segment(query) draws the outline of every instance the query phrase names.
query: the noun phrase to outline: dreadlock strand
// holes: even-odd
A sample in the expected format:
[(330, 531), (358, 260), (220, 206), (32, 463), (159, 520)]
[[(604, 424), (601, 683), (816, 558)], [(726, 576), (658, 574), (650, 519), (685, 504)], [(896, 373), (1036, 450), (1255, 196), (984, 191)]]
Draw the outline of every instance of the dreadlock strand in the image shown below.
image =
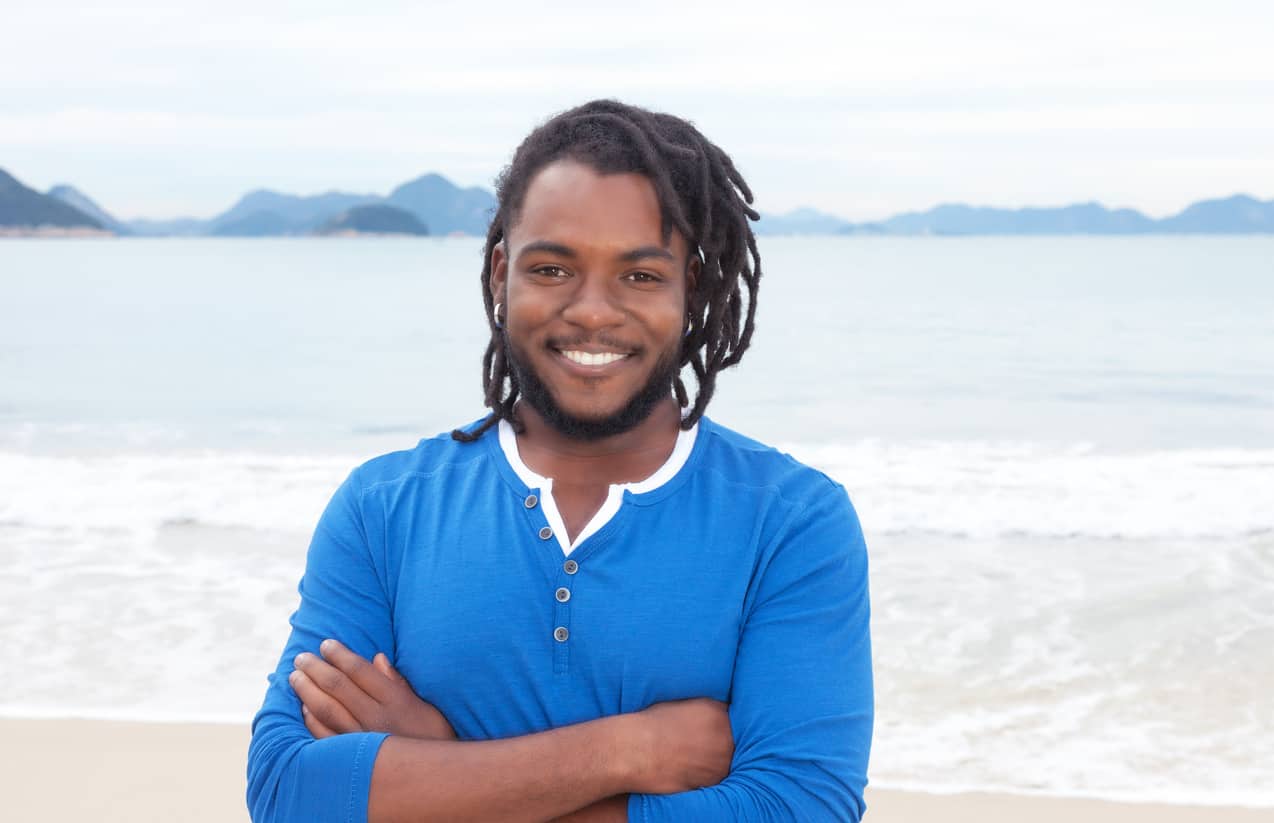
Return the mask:
[(649, 178), (659, 202), (665, 233), (675, 227), (701, 261), (699, 275), (687, 293), (689, 328), (681, 343), (680, 365), (690, 367), (697, 385), (693, 400), (681, 375), (675, 376), (672, 388), (679, 405), (690, 410), (683, 415), (681, 427), (689, 430), (703, 415), (715, 392), (718, 372), (739, 362), (750, 345), (754, 329), (761, 261), (750, 222), (760, 218), (752, 207), (753, 193), (727, 153), (708, 140), (688, 121), (610, 100), (598, 100), (557, 115), (532, 132), (517, 149), (511, 162), (496, 178), (497, 208), (486, 233), (481, 283), (490, 336), (482, 361), (483, 395), (490, 414), (471, 431), (455, 430), (451, 436), (466, 443), (476, 440), (503, 419), (519, 432), (524, 431), (515, 406), (521, 394), (516, 372), (512, 370), (505, 336), (493, 313), (497, 297), (491, 293), (491, 253), (517, 221), (527, 188), (536, 174), (548, 164), (567, 158), (592, 166), (599, 174), (638, 173)]
[(684, 408), (689, 404), (686, 388), (682, 379), (679, 374), (673, 381), (673, 386), (675, 397), (679, 407)]

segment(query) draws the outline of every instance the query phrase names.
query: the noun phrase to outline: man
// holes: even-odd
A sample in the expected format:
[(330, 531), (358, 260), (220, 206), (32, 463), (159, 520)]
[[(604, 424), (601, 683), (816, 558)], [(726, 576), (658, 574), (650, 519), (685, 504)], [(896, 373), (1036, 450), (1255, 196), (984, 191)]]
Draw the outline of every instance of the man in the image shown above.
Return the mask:
[[(498, 209), (489, 229), (481, 283), (492, 334), (482, 367), (488, 417), (470, 427), (370, 461), (351, 473), (323, 514), (312, 541), (291, 637), (253, 725), (247, 798), (255, 821), (541, 820), (602, 821), (811, 821), (860, 819), (873, 716), (865, 546), (845, 491), (825, 476), (703, 417), (719, 371), (738, 362), (751, 338), (761, 263), (749, 225), (751, 193), (726, 154), (681, 119), (601, 100), (556, 116), (528, 136), (497, 183)], [(693, 401), (679, 375), (687, 365), (697, 380)]]

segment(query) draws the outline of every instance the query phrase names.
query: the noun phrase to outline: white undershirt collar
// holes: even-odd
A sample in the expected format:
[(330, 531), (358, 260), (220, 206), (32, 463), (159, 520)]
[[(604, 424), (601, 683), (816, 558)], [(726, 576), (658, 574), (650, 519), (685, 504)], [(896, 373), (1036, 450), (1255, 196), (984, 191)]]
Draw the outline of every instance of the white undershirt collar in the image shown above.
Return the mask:
[(636, 482), (610, 485), (606, 500), (573, 541), (569, 540), (567, 530), (552, 493), (552, 479), (541, 476), (525, 465), (518, 450), (516, 435), (509, 423), (501, 418), (498, 424), (498, 441), (507, 461), (518, 477), (527, 487), (540, 490), (540, 501), (545, 517), (557, 538), (564, 555), (568, 555), (586, 539), (597, 532), (619, 512), (625, 491), (641, 494), (653, 491), (671, 480), (683, 466), (691, 454), (699, 427), (697, 422), (690, 430), (680, 430), (672, 453), (662, 466), (646, 479)]

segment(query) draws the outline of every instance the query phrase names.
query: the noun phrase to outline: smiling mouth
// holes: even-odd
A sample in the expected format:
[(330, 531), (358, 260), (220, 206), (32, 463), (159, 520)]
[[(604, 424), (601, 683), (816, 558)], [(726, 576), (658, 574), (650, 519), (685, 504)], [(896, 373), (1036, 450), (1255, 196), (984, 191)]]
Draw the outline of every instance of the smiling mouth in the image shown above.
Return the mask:
[(569, 349), (557, 349), (559, 354), (574, 363), (585, 366), (605, 366), (630, 357), (631, 353), (613, 352), (591, 352)]

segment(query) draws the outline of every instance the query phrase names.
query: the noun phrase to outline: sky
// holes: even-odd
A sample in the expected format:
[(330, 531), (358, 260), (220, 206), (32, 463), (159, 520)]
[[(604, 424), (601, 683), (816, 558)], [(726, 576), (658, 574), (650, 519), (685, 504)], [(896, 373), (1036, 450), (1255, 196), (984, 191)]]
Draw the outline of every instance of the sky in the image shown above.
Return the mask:
[(950, 202), (1012, 207), (1093, 201), (1166, 217), (1196, 200), (1241, 192), (1274, 199), (1274, 4), (1268, 0), (993, 2), (983, 0), (813, 3), (577, 2), (237, 2), (88, 2), (0, 0), (0, 166), (37, 190), (70, 182), (119, 218), (211, 217), (257, 187), (306, 195), (331, 190), (381, 193), (431, 170), (462, 184), (488, 187), (524, 135), (551, 114), (595, 97), (611, 97), (684, 116), (733, 157), (767, 214), (809, 206), (853, 220), (870, 220)]

